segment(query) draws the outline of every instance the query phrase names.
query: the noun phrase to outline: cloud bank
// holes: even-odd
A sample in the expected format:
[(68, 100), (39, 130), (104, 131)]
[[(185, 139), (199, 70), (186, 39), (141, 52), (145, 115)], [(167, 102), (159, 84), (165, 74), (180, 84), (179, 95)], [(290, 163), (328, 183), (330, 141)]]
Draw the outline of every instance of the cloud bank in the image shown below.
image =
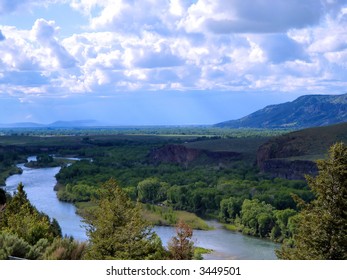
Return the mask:
[[(0, 94), (12, 95), (59, 96), (88, 93), (103, 96), (126, 92), (149, 91), (220, 91), (241, 92), (254, 91), (344, 93), (347, 83), (347, 2), (342, 0), (291, 0), (232, 0), (228, 1), (216, 0), (77, 0), (68, 1), (62, 0), (39, 1), (31, 0), (19, 1), (0, 0), (0, 14), (9, 17), (18, 17), (29, 11), (34, 14), (37, 9), (46, 9), (47, 17), (40, 16), (27, 28), (0, 23)], [(57, 19), (63, 17), (55, 13), (56, 7), (77, 11), (87, 20), (88, 25), (80, 26), (78, 32), (69, 32), (68, 25), (70, 18), (64, 18), (64, 37)]]

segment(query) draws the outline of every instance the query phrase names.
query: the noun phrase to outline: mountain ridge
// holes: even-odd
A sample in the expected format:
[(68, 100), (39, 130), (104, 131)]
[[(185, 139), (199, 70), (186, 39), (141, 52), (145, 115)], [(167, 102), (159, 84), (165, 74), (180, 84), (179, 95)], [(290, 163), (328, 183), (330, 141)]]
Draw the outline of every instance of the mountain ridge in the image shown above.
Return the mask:
[(223, 122), (215, 124), (216, 127), (243, 128), (281, 129), (289, 128), (290, 129), (299, 129), (313, 127), (325, 126), (345, 122), (347, 121), (347, 93), (339, 95), (305, 95), (299, 97), (293, 101), (274, 105), (270, 105), (263, 108), (242, 118)]
[(56, 121), (48, 124), (44, 124), (32, 122), (22, 122), (6, 124), (0, 124), (1, 129), (2, 128), (62, 128), (83, 127), (88, 127), (97, 126), (101, 124), (97, 121), (95, 120), (76, 120), (72, 121)]

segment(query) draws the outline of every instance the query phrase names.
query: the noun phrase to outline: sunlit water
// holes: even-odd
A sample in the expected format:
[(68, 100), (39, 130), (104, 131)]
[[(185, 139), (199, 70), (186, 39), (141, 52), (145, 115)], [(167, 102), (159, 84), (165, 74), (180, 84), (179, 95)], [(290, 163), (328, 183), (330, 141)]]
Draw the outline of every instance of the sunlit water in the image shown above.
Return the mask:
[[(17, 166), (23, 169), (23, 173), (10, 176), (6, 181), (6, 190), (13, 194), (19, 183), (22, 182), (29, 199), (38, 210), (47, 214), (52, 218), (56, 218), (62, 229), (64, 235), (72, 236), (76, 239), (82, 241), (87, 239), (85, 227), (80, 216), (75, 213), (76, 209), (73, 204), (58, 201), (54, 187), (57, 182), (55, 176), (59, 171), (61, 167), (33, 169), (25, 167), (23, 163)], [(194, 230), (193, 237), (195, 245), (206, 248), (213, 249), (214, 253), (203, 256), (206, 259), (276, 259), (274, 249), (278, 247), (276, 244), (265, 240), (245, 236), (241, 234), (228, 231), (222, 228), (220, 224), (216, 222), (207, 222), (216, 229), (207, 231)], [(175, 229), (171, 227), (162, 227), (156, 226), (154, 229), (161, 239), (165, 246), (175, 234)]]

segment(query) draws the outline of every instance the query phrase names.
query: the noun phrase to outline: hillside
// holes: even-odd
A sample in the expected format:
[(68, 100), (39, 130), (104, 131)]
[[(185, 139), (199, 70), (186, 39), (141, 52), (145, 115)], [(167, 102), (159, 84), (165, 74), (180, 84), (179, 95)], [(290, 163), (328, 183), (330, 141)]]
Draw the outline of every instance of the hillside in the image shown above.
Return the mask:
[(291, 102), (288, 102), (276, 105), (271, 105), (264, 108), (240, 119), (223, 122), (215, 125), (218, 127), (243, 128), (283, 128), (298, 129), (303, 128), (323, 126), (345, 122), (347, 121), (347, 94), (341, 95), (310, 95), (302, 96)]
[(261, 171), (272, 174), (273, 176), (291, 179), (302, 179), (304, 174), (315, 174), (317, 170), (314, 161), (325, 157), (330, 146), (337, 142), (342, 142), (347, 143), (347, 122), (340, 124), (322, 127), (318, 127), (301, 130), (286, 134), (278, 137), (274, 137), (264, 144), (259, 147), (257, 154), (257, 164)]

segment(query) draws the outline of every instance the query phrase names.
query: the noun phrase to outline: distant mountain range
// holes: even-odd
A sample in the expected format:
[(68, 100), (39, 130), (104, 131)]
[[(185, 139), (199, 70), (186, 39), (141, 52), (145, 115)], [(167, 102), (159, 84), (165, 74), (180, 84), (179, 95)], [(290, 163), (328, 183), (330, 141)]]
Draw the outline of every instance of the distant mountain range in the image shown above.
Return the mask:
[(44, 124), (29, 122), (16, 123), (6, 124), (0, 124), (0, 127), (5, 128), (64, 128), (83, 127), (87, 127), (100, 126), (99, 122), (95, 120), (79, 120), (75, 121), (58, 121), (48, 124)]
[(271, 105), (244, 117), (236, 120), (232, 120), (216, 124), (217, 127), (242, 128), (267, 128), (271, 129), (276, 128), (291, 128), (295, 129), (322, 126), (345, 122), (347, 121), (347, 94), (341, 95), (308, 95), (302, 96), (291, 102), (288, 102), (276, 105)]

